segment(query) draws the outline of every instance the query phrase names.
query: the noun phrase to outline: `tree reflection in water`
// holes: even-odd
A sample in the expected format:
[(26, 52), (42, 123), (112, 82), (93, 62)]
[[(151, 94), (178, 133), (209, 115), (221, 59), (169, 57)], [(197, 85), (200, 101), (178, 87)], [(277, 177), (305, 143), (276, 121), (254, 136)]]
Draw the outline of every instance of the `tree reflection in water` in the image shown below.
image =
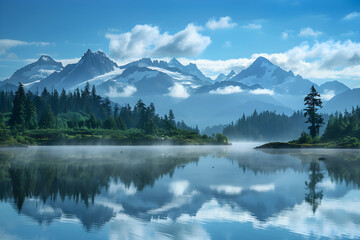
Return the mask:
[(323, 197), (323, 192), (322, 190), (318, 190), (316, 189), (316, 185), (322, 181), (324, 177), (323, 173), (320, 170), (320, 166), (318, 161), (313, 161), (310, 163), (309, 170), (309, 182), (305, 181), (306, 188), (309, 192), (305, 194), (305, 201), (311, 205), (313, 213), (315, 213), (317, 209), (320, 205)]

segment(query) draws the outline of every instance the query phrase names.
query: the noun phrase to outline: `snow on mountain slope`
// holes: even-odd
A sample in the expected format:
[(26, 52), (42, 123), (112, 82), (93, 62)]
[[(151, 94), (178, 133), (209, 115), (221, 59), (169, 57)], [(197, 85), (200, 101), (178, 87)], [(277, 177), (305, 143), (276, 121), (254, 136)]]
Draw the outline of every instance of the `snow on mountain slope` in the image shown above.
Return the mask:
[[(229, 112), (240, 106), (243, 110), (248, 112), (255, 107), (265, 110), (267, 105), (270, 109), (283, 111), (291, 109), (296, 110), (303, 108), (303, 99), (313, 85), (318, 89), (324, 102), (329, 101), (341, 108), (341, 106), (350, 106), (357, 101), (348, 87), (338, 81), (326, 82), (320, 86), (298, 75), (294, 75), (292, 71), (286, 71), (275, 65), (265, 58), (259, 57), (247, 68), (237, 74), (232, 70), (228, 75), (222, 74), (214, 81), (202, 74), (195, 64), (182, 65), (177, 59), (173, 58), (168, 62), (144, 58), (119, 67), (102, 52), (92, 52), (88, 50), (78, 63), (70, 64), (63, 68), (61, 63), (57, 62), (47, 56), (40, 57), (38, 61), (28, 65), (14, 73), (12, 77), (0, 83), (0, 89), (7, 90), (16, 89), (19, 80), (29, 89), (34, 91), (38, 88), (40, 92), (43, 87), (71, 90), (83, 87), (87, 82), (96, 86), (97, 90), (101, 95), (124, 101), (130, 101), (130, 99), (156, 99), (163, 105), (170, 99), (177, 104), (185, 117), (187, 110), (205, 113), (203, 109), (212, 111), (216, 108), (228, 109)], [(187, 109), (181, 102), (198, 106), (192, 106)], [(224, 114), (224, 118), (230, 114), (218, 111), (215, 115)], [(331, 109), (326, 102), (326, 108)], [(334, 97), (341, 96), (342, 100)], [(207, 100), (213, 104), (206, 103)]]
[(340, 112), (344, 112), (346, 108), (346, 110), (351, 111), (353, 107), (355, 108), (360, 105), (360, 88), (356, 88), (354, 89), (350, 89), (342, 93), (335, 96), (327, 102), (324, 105), (323, 109), (321, 109), (322, 112), (331, 113), (335, 113), (336, 111)]
[(300, 75), (295, 76), (292, 71), (286, 71), (275, 65), (265, 58), (263, 57), (259, 57), (246, 69), (245, 69), (231, 79), (231, 81), (237, 81), (247, 85), (260, 84), (264, 88), (269, 89), (273, 89), (276, 93), (280, 94), (301, 95), (308, 93), (309, 90), (312, 85), (318, 86), (307, 79), (303, 79)]
[(60, 72), (63, 68), (61, 62), (54, 61), (51, 57), (43, 55), (37, 61), (26, 66), (18, 70), (8, 79), (4, 80), (1, 84), (6, 84), (4, 83), (12, 84), (16, 86), (20, 82), (26, 86), (30, 86), (31, 85), (39, 82), (55, 72)]
[(327, 82), (318, 87), (318, 90), (321, 95), (323, 99), (323, 100), (327, 101), (334, 97), (335, 96), (344, 92), (350, 89), (345, 85), (337, 81), (329, 81), (331, 82)]
[(233, 71), (235, 70), (231, 70), (229, 74), (228, 75), (222, 74), (224, 73), (219, 74), (215, 80), (215, 82), (227, 81), (229, 80), (237, 74)]
[(168, 62), (155, 60), (151, 60), (150, 58), (143, 58), (120, 67), (123, 68), (127, 68), (131, 66), (145, 67), (152, 68), (156, 68), (157, 71), (161, 71), (167, 74), (172, 74), (177, 77), (182, 76), (182, 78), (187, 78), (192, 79), (192, 82), (196, 82), (196, 85), (200, 85), (209, 84), (213, 82), (210, 78), (206, 77), (197, 67), (196, 64), (191, 63), (185, 66), (180, 63), (177, 59), (173, 58)]
[(113, 71), (95, 77), (87, 80), (73, 87), (74, 88), (83, 88), (88, 82), (90, 85), (94, 85), (96, 86), (101, 84), (109, 80), (113, 79), (117, 77), (123, 73), (124, 69), (122, 69), (115, 67)]
[(67, 89), (71, 89), (80, 84), (95, 77), (102, 75), (106, 73), (114, 71), (118, 66), (111, 60), (102, 52), (98, 51), (94, 53), (89, 49), (82, 57), (78, 63), (74, 64), (70, 64), (65, 67), (61, 72), (56, 72), (50, 75), (39, 83), (34, 86), (38, 87), (41, 89), (45, 87), (50, 88), (54, 87), (60, 90), (63, 88)]
[(243, 90), (252, 90), (259, 89), (263, 88), (259, 85), (258, 84), (250, 86), (238, 82), (232, 81), (220, 81), (222, 82), (217, 82), (212, 85), (208, 85), (202, 86), (195, 90), (194, 94), (201, 94), (215, 92), (221, 90), (232, 89), (230, 88), (235, 89), (237, 88)]
[(196, 64), (192, 63), (189, 63), (189, 64), (185, 66), (180, 63), (176, 58), (173, 58), (169, 61), (168, 66), (170, 67), (174, 67), (180, 70), (185, 73), (190, 74), (196, 77), (202, 81), (204, 82), (208, 82), (212, 80), (210, 79), (203, 74), (197, 67)]

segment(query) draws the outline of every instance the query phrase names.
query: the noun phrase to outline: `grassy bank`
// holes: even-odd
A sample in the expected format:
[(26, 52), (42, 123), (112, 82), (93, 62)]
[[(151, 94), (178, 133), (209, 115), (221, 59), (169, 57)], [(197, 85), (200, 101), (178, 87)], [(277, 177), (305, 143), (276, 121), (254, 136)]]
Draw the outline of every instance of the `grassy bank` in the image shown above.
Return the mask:
[(255, 148), (262, 149), (267, 149), (271, 148), (275, 149), (279, 149), (284, 148), (282, 149), (301, 148), (325, 148), (346, 149), (360, 149), (360, 141), (355, 137), (345, 137), (334, 141), (326, 142), (322, 142), (318, 139), (313, 140), (311, 139), (304, 140), (303, 138), (298, 138), (300, 139), (288, 142), (271, 142), (257, 147)]
[(159, 131), (159, 133), (155, 135), (147, 134), (142, 130), (137, 129), (121, 130), (97, 129), (38, 129), (34, 130), (27, 130), (16, 135), (10, 136), (6, 140), (0, 141), (0, 145), (5, 146), (47, 145), (165, 145), (169, 144), (178, 145), (228, 145), (229, 143), (226, 137), (222, 135), (211, 136), (201, 135), (195, 131), (181, 130)]

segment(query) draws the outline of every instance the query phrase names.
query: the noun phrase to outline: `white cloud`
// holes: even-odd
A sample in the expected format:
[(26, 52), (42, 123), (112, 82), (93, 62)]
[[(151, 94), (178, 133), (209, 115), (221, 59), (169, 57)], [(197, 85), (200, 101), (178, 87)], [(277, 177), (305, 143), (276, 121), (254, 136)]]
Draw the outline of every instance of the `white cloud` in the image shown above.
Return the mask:
[(190, 96), (185, 87), (182, 85), (178, 83), (175, 83), (174, 86), (170, 87), (169, 90), (170, 91), (168, 95), (175, 98), (182, 98), (184, 99), (189, 97)]
[(252, 190), (258, 192), (263, 192), (274, 191), (275, 189), (275, 185), (273, 184), (256, 184), (258, 185), (254, 185), (250, 186), (250, 190)]
[(55, 61), (60, 61), (64, 67), (69, 64), (78, 63), (76, 62), (80, 61), (80, 58), (75, 58), (71, 59), (55, 59)]
[(232, 45), (231, 41), (225, 41), (225, 43), (223, 45), (224, 48), (228, 48), (233, 46)]
[[(258, 219), (250, 212), (240, 207), (241, 206), (219, 203), (215, 198), (203, 204), (201, 208), (193, 215), (186, 213), (182, 214), (178, 219), (179, 222), (193, 224), (197, 222), (208, 222), (212, 221), (223, 222), (251, 223), (254, 228), (268, 229), (275, 228), (285, 229), (296, 234), (300, 234), (304, 237), (313, 238), (328, 238), (332, 239), (339, 238), (345, 238), (356, 239), (360, 234), (360, 230), (358, 220), (360, 214), (357, 207), (358, 203), (352, 199), (358, 199), (357, 193), (350, 196), (346, 196), (341, 199), (331, 199), (324, 198), (320, 206), (315, 214), (312, 213), (311, 206), (304, 201), (290, 208), (285, 209), (263, 221)], [(341, 213), (341, 218), (333, 218), (328, 216)]]
[(227, 95), (229, 94), (240, 93), (244, 91), (238, 86), (226, 86), (228, 87), (218, 88), (214, 90), (212, 90), (208, 93), (213, 94)]
[(172, 35), (166, 32), (160, 33), (158, 26), (144, 25), (137, 25), (129, 32), (118, 34), (106, 34), (106, 38), (110, 40), (109, 46), (110, 54), (113, 58), (120, 60), (143, 57), (151, 57), (172, 56), (176, 57), (181, 56), (196, 56), (205, 50), (207, 46), (211, 43), (210, 37), (198, 33), (202, 30), (202, 28), (189, 23), (186, 28)]
[(299, 36), (304, 37), (315, 37), (315, 38), (321, 35), (322, 33), (323, 32), (313, 30), (312, 28), (308, 27), (304, 28), (302, 28), (299, 33)]
[(175, 197), (178, 197), (184, 195), (187, 190), (189, 186), (190, 185), (188, 181), (184, 180), (185, 181), (177, 181), (170, 183), (169, 190), (169, 192), (173, 193)]
[(327, 101), (334, 97), (335, 96), (335, 92), (336, 91), (332, 90), (325, 89), (323, 93), (321, 93), (321, 99), (325, 101)]
[(135, 186), (131, 183), (130, 186), (125, 186), (125, 184), (121, 183), (119, 183), (111, 182), (109, 187), (108, 189), (108, 193), (114, 195), (118, 194), (133, 195), (137, 193), (137, 190)]
[[(53, 59), (56, 60), (54, 61), (61, 62), (64, 67), (69, 64), (77, 63), (81, 58), (76, 57), (78, 58), (66, 59)], [(39, 59), (31, 58), (29, 59), (25, 59), (24, 61), (28, 64), (32, 63), (37, 61)], [(42, 55), (47, 55), (45, 54), (44, 54)]]
[(249, 24), (241, 26), (246, 29), (262, 29), (262, 25), (261, 24), (257, 24), (251, 23)]
[(256, 54), (252, 55), (252, 60), (259, 56), (263, 56), (267, 58), (275, 64), (286, 70), (292, 70), (295, 74), (299, 74), (305, 78), (322, 79), (345, 79), (360, 80), (360, 43), (349, 40), (345, 41), (338, 41), (336, 42), (331, 40), (322, 43), (316, 42), (312, 45), (306, 42), (292, 48), (285, 52), (281, 53), (268, 54), (264, 53)]
[(342, 19), (344, 20), (352, 20), (356, 18), (359, 18), (360, 16), (360, 12), (355, 11), (353, 12), (352, 12), (347, 15)]
[(284, 52), (274, 53), (270, 54), (266, 53), (257, 53), (248, 58), (243, 58), (224, 60), (194, 59), (182, 58), (177, 59), (183, 64), (195, 63), (204, 74), (215, 79), (219, 73), (227, 73), (233, 70), (238, 73), (249, 66), (257, 57), (261, 56), (265, 57), (275, 64), (286, 70), (292, 70), (295, 74), (299, 74), (305, 78), (314, 80), (318, 79), (327, 80), (336, 80), (347, 79), (351, 81), (356, 80), (360, 80), (360, 42), (354, 42), (350, 40), (337, 42), (330, 40), (331, 41), (320, 42), (316, 41), (315, 43), (311, 44), (304, 42)]
[(7, 39), (0, 39), (0, 55), (5, 54), (7, 51), (8, 50), (15, 47), (22, 46), (34, 45), (37, 46), (45, 46), (50, 44), (47, 42), (29, 42), (17, 40)]
[(282, 39), (286, 40), (288, 37), (288, 33), (286, 32), (282, 32), (281, 37)]
[(198, 67), (206, 76), (215, 77), (220, 73), (228, 73), (232, 70), (236, 71), (234, 72), (239, 72), (250, 65), (253, 61), (253, 59), (243, 58), (236, 59), (220, 60), (196, 59), (179, 58), (178, 60), (183, 64), (195, 63)]
[(136, 87), (134, 86), (129, 85), (124, 87), (122, 92), (119, 92), (116, 87), (110, 87), (109, 92), (105, 94), (110, 98), (123, 97), (129, 97), (137, 91)]
[(211, 185), (210, 188), (211, 190), (215, 190), (216, 192), (221, 193), (228, 195), (237, 195), (241, 193), (242, 191), (242, 187), (227, 185)]
[(262, 89), (258, 88), (260, 89), (250, 90), (249, 92), (250, 94), (259, 95), (274, 95), (274, 91), (269, 89)]
[(214, 18), (210, 19), (206, 24), (206, 27), (212, 30), (221, 29), (227, 29), (235, 27), (237, 24), (232, 22), (231, 18), (228, 16), (224, 16), (226, 17), (221, 17), (218, 21)]

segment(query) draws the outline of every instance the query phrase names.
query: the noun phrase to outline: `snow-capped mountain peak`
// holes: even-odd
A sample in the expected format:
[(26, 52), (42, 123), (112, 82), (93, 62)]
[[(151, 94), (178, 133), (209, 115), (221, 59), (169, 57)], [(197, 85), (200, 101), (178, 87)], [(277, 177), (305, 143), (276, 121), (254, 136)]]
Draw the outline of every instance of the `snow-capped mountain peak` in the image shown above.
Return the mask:
[(227, 81), (229, 80), (236, 75), (235, 71), (233, 70), (231, 70), (228, 75), (222, 74), (224, 73), (219, 74), (215, 80), (215, 82)]
[(276, 93), (284, 94), (301, 95), (306, 94), (314, 83), (313, 83), (306, 79), (304, 79), (300, 76), (294, 76), (293, 71), (286, 71), (279, 67), (275, 65), (267, 59), (263, 57), (258, 57), (250, 66), (242, 71), (231, 79), (231, 81), (236, 81), (240, 82), (249, 86), (251, 85), (258, 84), (267, 89), (275, 90)]
[(42, 55), (38, 60), (38, 62), (55, 62), (51, 57), (46, 55)]
[(169, 64), (168, 62), (169, 67), (175, 67), (180, 69), (181, 71), (184, 66), (177, 60), (177, 59), (173, 57), (169, 62)]
[(10, 84), (17, 86), (19, 82), (20, 82), (26, 86), (30, 86), (39, 82), (47, 77), (52, 73), (62, 71), (63, 67), (61, 62), (57, 62), (50, 57), (46, 55), (42, 55), (37, 61), (25, 66), (14, 73), (10, 78), (3, 81), (2, 83), (5, 84), (5, 83)]
[(70, 89), (77, 86), (85, 81), (92, 79), (97, 76), (103, 75), (110, 72), (114, 71), (118, 67), (116, 63), (110, 60), (102, 51), (92, 52), (89, 48), (84, 54), (78, 63), (74, 64), (70, 64), (65, 67), (60, 73), (55, 73), (50, 75), (46, 78), (41, 81), (38, 85), (40, 88), (47, 87), (54, 87), (60, 90), (61, 88)]

